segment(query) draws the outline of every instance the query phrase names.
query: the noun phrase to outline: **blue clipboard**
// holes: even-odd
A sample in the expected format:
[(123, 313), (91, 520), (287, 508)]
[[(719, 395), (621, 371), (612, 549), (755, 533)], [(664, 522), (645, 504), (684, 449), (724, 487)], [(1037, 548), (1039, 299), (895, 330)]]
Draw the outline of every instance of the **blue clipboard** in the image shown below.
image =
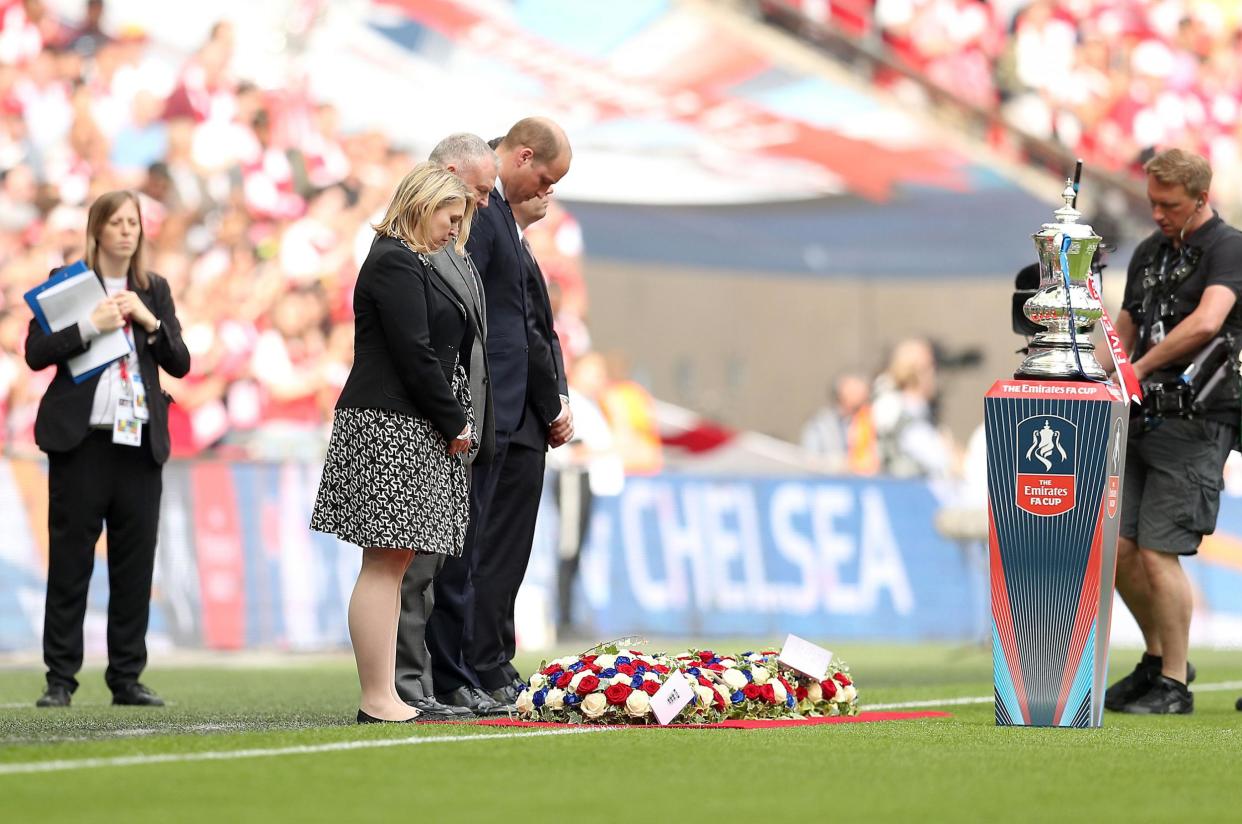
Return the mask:
[[(87, 266), (83, 260), (79, 260), (57, 271), (45, 281), (26, 292), (23, 296), (25, 301), (45, 334), (52, 334), (51, 329), (44, 312), (37, 298), (40, 293), (71, 277), (78, 275), (89, 270)], [(108, 363), (76, 376), (69, 374), (75, 384), (79, 384), (88, 380), (101, 373), (112, 364)]]

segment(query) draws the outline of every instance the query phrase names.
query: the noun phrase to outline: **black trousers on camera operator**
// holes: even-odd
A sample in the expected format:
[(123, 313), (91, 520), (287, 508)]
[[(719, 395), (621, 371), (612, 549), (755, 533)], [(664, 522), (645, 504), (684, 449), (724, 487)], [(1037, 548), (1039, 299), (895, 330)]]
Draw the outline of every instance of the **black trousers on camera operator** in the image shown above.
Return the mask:
[(1240, 413), (1237, 347), (1242, 338), (1242, 233), (1226, 224), (1207, 203), (1212, 171), (1204, 158), (1174, 148), (1158, 154), (1145, 165), (1152, 216), (1159, 229), (1139, 244), (1130, 263), (1117, 330), (1144, 387), (1144, 403), (1132, 419), (1125, 472), (1116, 587), (1143, 632), (1147, 651), (1134, 671), (1108, 689), (1104, 705), (1109, 709), (1141, 714), (1192, 713), (1193, 695), (1186, 686), (1195, 675), (1187, 660), (1192, 604), (1191, 586), (1179, 559), (1196, 553), (1203, 535), (1215, 531), (1225, 459), (1237, 443)]

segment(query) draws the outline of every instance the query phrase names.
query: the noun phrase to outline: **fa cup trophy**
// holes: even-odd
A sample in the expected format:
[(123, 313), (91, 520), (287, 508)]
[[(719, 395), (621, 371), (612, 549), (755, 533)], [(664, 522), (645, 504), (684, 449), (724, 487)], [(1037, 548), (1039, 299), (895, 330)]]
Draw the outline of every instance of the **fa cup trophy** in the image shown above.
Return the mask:
[(1032, 237), (1036, 246), (1041, 274), (1039, 291), (1026, 302), (1023, 313), (1032, 321), (1047, 328), (1033, 338), (1028, 349), (1029, 354), (1015, 373), (1015, 377), (1048, 380), (1105, 380), (1107, 375), (1094, 356), (1094, 346), (1090, 340), (1091, 331), (1101, 316), (1102, 307), (1088, 286), (1093, 258), (1101, 239), (1090, 226), (1078, 222), (1082, 214), (1073, 207), (1077, 196), (1073, 181), (1068, 180), (1062, 196), (1066, 203), (1054, 212), (1055, 222), (1045, 224)]
[(1125, 393), (1110, 380), (1095, 358), (1089, 334), (1098, 320), (1103, 326), (1119, 366), (1126, 356), (1111, 344), (1114, 335), (1090, 277), (1091, 262), (1101, 239), (1080, 218), (1074, 203), (1077, 186), (1072, 181), (1062, 194), (1065, 203), (1033, 238), (1039, 255), (1041, 289), (1024, 304), (1024, 315), (1046, 329), (1035, 336), (1014, 380), (997, 381), (985, 398), (989, 501), (988, 511), (996, 724), (1010, 726), (1101, 727), (1103, 706), (1128, 420)]

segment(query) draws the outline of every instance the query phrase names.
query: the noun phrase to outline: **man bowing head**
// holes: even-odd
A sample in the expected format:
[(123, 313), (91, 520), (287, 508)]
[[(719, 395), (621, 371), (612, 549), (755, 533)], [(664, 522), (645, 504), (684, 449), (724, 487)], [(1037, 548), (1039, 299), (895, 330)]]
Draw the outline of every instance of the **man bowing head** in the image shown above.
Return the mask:
[(514, 649), (513, 607), (530, 555), (543, 478), (546, 449), (566, 442), (573, 434), (559, 344), (550, 319), (544, 316), (540, 288), (531, 279), (541, 277), (527, 249), (513, 206), (548, 194), (569, 169), (572, 153), (565, 131), (549, 119), (534, 117), (517, 121), (496, 147), (499, 180), (473, 225), (466, 249), (480, 276), (485, 297), (487, 325), (486, 349), (495, 427), (495, 444), (492, 463), (472, 467), (471, 516), (464, 555), (447, 563), (435, 582), (435, 605), (427, 629), (437, 697), (446, 703), (487, 711), (485, 697), (511, 704), (519, 677), (511, 662)]

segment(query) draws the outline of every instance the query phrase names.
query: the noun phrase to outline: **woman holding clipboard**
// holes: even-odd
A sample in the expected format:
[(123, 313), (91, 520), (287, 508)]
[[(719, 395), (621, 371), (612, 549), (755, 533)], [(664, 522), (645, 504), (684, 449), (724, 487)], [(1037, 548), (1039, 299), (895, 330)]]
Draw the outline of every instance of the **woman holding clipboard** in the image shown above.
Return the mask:
[[(57, 332), (47, 334), (37, 320), (31, 321), (26, 344), (26, 363), (35, 371), (55, 365), (58, 371), (41, 401), (35, 423), (35, 441), (49, 457), (49, 563), (43, 641), (47, 688), (36, 704), (41, 707), (69, 706), (83, 658), (83, 623), (96, 546), (103, 524), (107, 525), (109, 590), (107, 639), (109, 663), (104, 677), (115, 705), (163, 706), (163, 700), (138, 681), (147, 661), (146, 637), (162, 483), (162, 467), (169, 455), (168, 398), (160, 388), (159, 369), (182, 378), (191, 367), (167, 281), (143, 268), (143, 233), (138, 196), (129, 190), (101, 194), (88, 213), (85, 262), (100, 278), (107, 295), (86, 318)], [(97, 336), (123, 328), (130, 341), (131, 352), (80, 383), (73, 378), (66, 360), (85, 351)]]

